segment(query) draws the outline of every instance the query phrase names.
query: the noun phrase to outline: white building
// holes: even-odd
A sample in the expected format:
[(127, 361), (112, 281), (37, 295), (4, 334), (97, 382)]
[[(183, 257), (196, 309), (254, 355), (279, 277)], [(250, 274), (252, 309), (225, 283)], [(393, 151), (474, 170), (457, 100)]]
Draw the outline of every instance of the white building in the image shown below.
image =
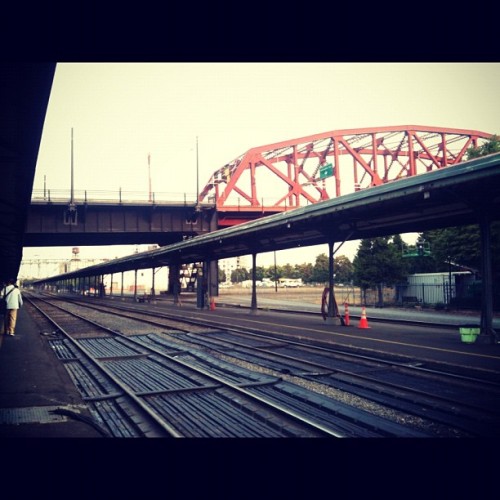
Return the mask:
[(420, 273), (407, 276), (408, 285), (405, 288), (402, 295), (403, 299), (416, 298), (419, 303), (434, 304), (441, 303), (448, 304), (452, 298), (457, 297), (461, 287), (468, 284), (474, 279), (474, 275), (468, 271), (463, 272), (458, 272)]
[(226, 279), (226, 283), (231, 282), (231, 274), (234, 270), (242, 268), (247, 268), (245, 269), (250, 270), (248, 264), (248, 256), (241, 257), (240, 256), (226, 259), (222, 259), (218, 261), (219, 268), (225, 273)]

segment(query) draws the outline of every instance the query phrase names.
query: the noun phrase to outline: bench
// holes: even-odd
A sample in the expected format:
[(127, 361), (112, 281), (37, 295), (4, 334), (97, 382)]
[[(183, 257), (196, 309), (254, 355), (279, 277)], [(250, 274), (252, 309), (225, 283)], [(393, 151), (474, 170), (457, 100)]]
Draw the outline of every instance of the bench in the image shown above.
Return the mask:
[(403, 304), (411, 304), (415, 305), (420, 304), (421, 301), (415, 296), (403, 296), (402, 299)]

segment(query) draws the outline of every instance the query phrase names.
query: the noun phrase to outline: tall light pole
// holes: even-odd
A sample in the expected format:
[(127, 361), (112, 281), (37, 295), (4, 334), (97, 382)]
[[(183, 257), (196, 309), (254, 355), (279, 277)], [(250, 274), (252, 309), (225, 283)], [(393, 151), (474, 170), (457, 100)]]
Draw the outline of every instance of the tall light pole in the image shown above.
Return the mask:
[(153, 201), (152, 200), (152, 191), (151, 178), (150, 159), (150, 153), (148, 153), (148, 169), (149, 187), (149, 202)]
[(71, 187), (70, 202), (70, 206), (73, 206), (74, 202), (74, 169), (73, 148), (73, 128), (71, 128)]
[(198, 135), (196, 138), (196, 207), (198, 207), (199, 189), (199, 161), (198, 142)]

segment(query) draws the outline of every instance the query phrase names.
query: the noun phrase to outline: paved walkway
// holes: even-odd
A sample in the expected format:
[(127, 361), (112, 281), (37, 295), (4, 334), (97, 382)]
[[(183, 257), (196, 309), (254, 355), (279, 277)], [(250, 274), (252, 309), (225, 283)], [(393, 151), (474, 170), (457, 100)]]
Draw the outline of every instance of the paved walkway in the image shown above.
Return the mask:
[(15, 336), (0, 335), (0, 438), (9, 437), (103, 437), (93, 427), (86, 423), (90, 416), (86, 405), (62, 363), (58, 360), (48, 344), (48, 337), (42, 335), (26, 309), (22, 308), (19, 313)]
[[(466, 324), (475, 325), (480, 325), (480, 313), (473, 311), (438, 311), (431, 309), (405, 308), (383, 307), (384, 308), (367, 307), (366, 311), (368, 319), (389, 319), (405, 321), (416, 321), (428, 324), (461, 326)], [(312, 313), (321, 314), (321, 310), (320, 305), (311, 302), (273, 298), (266, 296), (261, 296), (257, 298), (257, 304), (258, 308)], [(243, 294), (241, 295), (222, 295), (217, 302), (221, 304), (244, 307), (251, 307), (251, 297)], [(361, 317), (361, 307), (353, 306), (349, 306), (349, 312), (350, 316), (357, 317)], [(494, 329), (500, 329), (500, 318), (497, 314), (493, 321)], [(344, 316), (344, 306), (339, 303), (340, 314)]]

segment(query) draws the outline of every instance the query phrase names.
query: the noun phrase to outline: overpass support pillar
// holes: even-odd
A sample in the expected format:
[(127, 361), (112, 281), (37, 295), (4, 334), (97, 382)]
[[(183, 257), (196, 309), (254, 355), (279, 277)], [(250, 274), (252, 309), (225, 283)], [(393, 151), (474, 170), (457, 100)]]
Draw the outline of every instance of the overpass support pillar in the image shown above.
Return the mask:
[(152, 300), (154, 298), (156, 293), (155, 290), (155, 275), (157, 270), (153, 266), (152, 271), (152, 277), (151, 292), (151, 296)]
[(174, 305), (180, 305), (180, 265), (177, 263), (169, 265), (168, 282), (168, 292), (173, 294)]
[(203, 262), (199, 264), (196, 276), (196, 290), (197, 304), (197, 308), (202, 309), (206, 306), (207, 300), (208, 284), (207, 282), (208, 266), (207, 262)]
[(219, 295), (218, 278), (218, 261), (214, 260), (209, 262), (208, 267), (208, 293), (209, 297), (216, 297)]

